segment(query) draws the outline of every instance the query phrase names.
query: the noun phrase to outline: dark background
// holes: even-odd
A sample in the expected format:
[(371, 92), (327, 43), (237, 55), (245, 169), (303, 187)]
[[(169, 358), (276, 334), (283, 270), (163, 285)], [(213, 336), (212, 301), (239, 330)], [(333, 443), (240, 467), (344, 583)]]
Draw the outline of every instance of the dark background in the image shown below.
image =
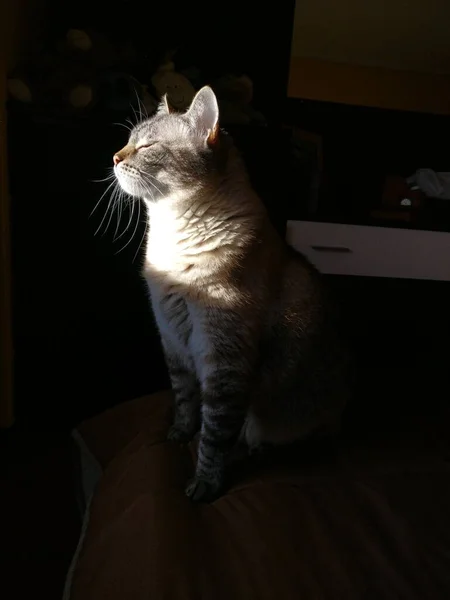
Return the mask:
[[(125, 141), (125, 130), (114, 126), (108, 116), (95, 114), (84, 120), (33, 119), (10, 105), (8, 114), (10, 183), (12, 203), (15, 382), (17, 418), (15, 426), (0, 438), (4, 478), (1, 496), (5, 503), (1, 559), (18, 599), (44, 589), (48, 598), (60, 597), (64, 576), (77, 539), (79, 525), (74, 504), (68, 432), (77, 422), (116, 404), (169, 385), (140, 270), (139, 246), (144, 221), (136, 222), (137, 214), (123, 214), (120, 227), (124, 229), (132, 215), (131, 228), (114, 243), (115, 221), (95, 235), (106, 209), (107, 200), (90, 216), (106, 185), (92, 181), (103, 178), (115, 152)], [(113, 7), (110, 3), (84, 0), (68, 5), (54, 0), (29, 13), (31, 22), (42, 23), (49, 36), (56, 38), (72, 27), (97, 29), (121, 39), (127, 36), (139, 45), (141, 59), (135, 72), (142, 80), (151, 75), (168, 48), (179, 45), (178, 66), (195, 64), (212, 78), (228, 71), (248, 73), (255, 84), (255, 106), (264, 112), (270, 124), (265, 128), (234, 128), (233, 134), (246, 159), (254, 185), (265, 202), (276, 227), (283, 233), (286, 220), (304, 214), (298, 199), (299, 173), (294, 170), (288, 131), (282, 125), (297, 126), (322, 135), (326, 177), (322, 217), (343, 222), (365, 222), (368, 210), (378, 201), (386, 174), (411, 174), (418, 166), (448, 170), (449, 119), (445, 118), (286, 99), (294, 1), (195, 3), (123, 2)], [(448, 283), (381, 280), (371, 278), (327, 277), (342, 313), (342, 328), (354, 348), (358, 365), (358, 393), (347, 417), (348, 431), (364, 436), (366, 431), (411, 427), (417, 420), (438, 419), (447, 408), (448, 389), (447, 374), (450, 293)], [(450, 221), (444, 213), (432, 222), (434, 228), (448, 230)]]
[[(14, 322), (16, 407), (18, 425), (37, 430), (67, 430), (83, 419), (119, 402), (168, 386), (168, 380), (145, 289), (139, 273), (141, 261), (140, 244), (144, 230), (144, 215), (124, 210), (117, 231), (128, 230), (114, 242), (118, 215), (104, 219), (108, 197), (91, 213), (107, 185), (94, 181), (105, 177), (113, 152), (124, 145), (127, 131), (112, 124), (112, 116), (94, 112), (84, 120), (34, 118), (10, 107), (9, 118), (10, 171), (13, 227)], [(408, 175), (421, 166), (446, 170), (447, 152), (442, 151), (449, 137), (449, 118), (286, 99), (294, 2), (279, 2), (275, 5), (229, 2), (215, 6), (125, 2), (112, 11), (110, 4), (82, 1), (70, 6), (48, 1), (40, 15), (49, 37), (60, 38), (70, 26), (106, 32), (112, 39), (130, 39), (140, 48), (134, 74), (146, 81), (169, 48), (178, 47), (177, 68), (194, 64), (212, 79), (225, 72), (248, 73), (255, 83), (255, 106), (267, 116), (268, 127), (234, 127), (231, 131), (246, 160), (253, 181), (281, 235), (287, 219), (305, 216), (298, 190), (299, 175), (293, 162), (289, 130), (282, 125), (295, 126), (322, 135), (325, 181), (321, 202), (321, 218), (343, 222), (366, 223), (369, 210), (378, 202), (386, 174)], [(373, 397), (397, 395), (397, 406), (410, 389), (417, 389), (419, 372), (426, 382), (439, 380), (442, 353), (437, 351), (447, 331), (447, 310), (442, 310), (448, 295), (448, 284), (328, 278), (342, 307), (343, 328), (355, 347), (363, 377), (362, 391), (373, 391), (376, 381), (383, 389)], [(450, 220), (445, 212), (429, 228), (449, 230)]]
[[(122, 213), (119, 233), (132, 221), (128, 231), (114, 243), (117, 213), (96, 232), (106, 212), (108, 197), (89, 216), (107, 185), (93, 182), (104, 177), (114, 152), (126, 142), (126, 130), (111, 123), (132, 115), (107, 115), (94, 112), (85, 119), (36, 118), (11, 105), (9, 112), (9, 155), (13, 229), (13, 284), (16, 406), (18, 423), (33, 428), (55, 429), (73, 427), (78, 421), (122, 401), (169, 385), (143, 282), (139, 274), (141, 259), (139, 248), (145, 221), (137, 222), (138, 211)], [(254, 167), (251, 175), (267, 203), (278, 205), (273, 218), (283, 234), (286, 217), (280, 205), (287, 202), (288, 194), (284, 181), (289, 149), (279, 125), (288, 72), (292, 2), (275, 13), (259, 7), (256, 21), (256, 3), (244, 13), (238, 2), (223, 3), (217, 7), (151, 3), (123, 3), (115, 10), (107, 3), (82, 2), (67, 6), (49, 1), (35, 18), (42, 23), (49, 38), (59, 39), (69, 27), (97, 30), (120, 42), (130, 39), (140, 48), (134, 74), (146, 82), (169, 49), (179, 47), (177, 69), (194, 63), (210, 78), (227, 72), (248, 73), (255, 81), (255, 101), (273, 125), (264, 132), (235, 132)]]

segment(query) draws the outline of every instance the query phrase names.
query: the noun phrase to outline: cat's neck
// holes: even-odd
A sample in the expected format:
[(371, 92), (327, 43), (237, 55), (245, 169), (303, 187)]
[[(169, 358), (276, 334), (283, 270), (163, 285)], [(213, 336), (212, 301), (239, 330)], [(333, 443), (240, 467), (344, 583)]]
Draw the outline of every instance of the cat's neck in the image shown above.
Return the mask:
[(251, 188), (244, 186), (240, 187), (225, 185), (213, 190), (197, 190), (193, 193), (180, 194), (165, 198), (157, 202), (146, 201), (149, 220), (149, 232), (147, 241), (146, 264), (161, 272), (176, 272), (191, 271), (196, 268), (213, 269), (216, 259), (229, 260), (243, 252), (244, 247), (250, 244), (257, 236), (260, 221), (264, 219), (264, 212), (261, 204)]
[(228, 150), (228, 159), (223, 171), (215, 178), (202, 183), (202, 176), (200, 175), (196, 184), (191, 183), (189, 187), (166, 196), (157, 198), (152, 197), (144, 198), (150, 218), (177, 221), (177, 226), (185, 227), (187, 221), (198, 226), (206, 217), (210, 220), (222, 220), (226, 212), (228, 219), (238, 218), (245, 214), (257, 215), (263, 212), (262, 203), (251, 187), (245, 167), (240, 156), (232, 145)]

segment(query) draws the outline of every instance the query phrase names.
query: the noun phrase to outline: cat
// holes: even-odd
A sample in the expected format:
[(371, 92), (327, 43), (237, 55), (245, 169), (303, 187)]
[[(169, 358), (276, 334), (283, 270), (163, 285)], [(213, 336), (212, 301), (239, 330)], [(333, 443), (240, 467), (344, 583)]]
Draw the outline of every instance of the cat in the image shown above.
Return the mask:
[(160, 335), (174, 394), (174, 420), (167, 439), (179, 442), (189, 442), (200, 431), (195, 476), (187, 485), (186, 495), (195, 501), (211, 501), (222, 492), (227, 458), (240, 439), (253, 449), (263, 444), (284, 444), (296, 441), (314, 433), (340, 417), (347, 398), (346, 354), (340, 344), (320, 275), (307, 259), (290, 248), (273, 229), (261, 200), (252, 189), (243, 162), (230, 137), (219, 128), (219, 108), (213, 89), (207, 86), (198, 91), (186, 113), (174, 112), (164, 97), (155, 115), (135, 126), (125, 147), (114, 155), (114, 173), (121, 187), (127, 194), (145, 201), (149, 223), (143, 274), (148, 284), (154, 314)]

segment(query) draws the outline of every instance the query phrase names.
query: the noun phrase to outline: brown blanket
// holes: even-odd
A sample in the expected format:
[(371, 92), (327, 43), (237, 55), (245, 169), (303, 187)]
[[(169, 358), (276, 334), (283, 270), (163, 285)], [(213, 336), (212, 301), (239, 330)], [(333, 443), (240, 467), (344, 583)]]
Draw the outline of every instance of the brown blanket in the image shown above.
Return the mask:
[(81, 425), (78, 431), (104, 471), (86, 518), (86, 531), (67, 586), (69, 600), (257, 600), (274, 599), (385, 600), (390, 599), (423, 600), (450, 599), (450, 464), (442, 451), (425, 436), (404, 434), (319, 446), (303, 446), (267, 458), (261, 457), (235, 468), (227, 493), (211, 505), (193, 505), (184, 495), (184, 484), (193, 473), (194, 455), (191, 449), (165, 441), (170, 409), (170, 394), (162, 393), (122, 405)]

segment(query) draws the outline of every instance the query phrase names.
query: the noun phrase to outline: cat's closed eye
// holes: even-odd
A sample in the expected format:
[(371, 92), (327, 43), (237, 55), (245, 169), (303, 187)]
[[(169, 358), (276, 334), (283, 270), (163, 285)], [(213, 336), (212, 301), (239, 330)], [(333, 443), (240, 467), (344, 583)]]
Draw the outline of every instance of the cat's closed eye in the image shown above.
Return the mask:
[(136, 151), (138, 151), (142, 150), (147, 149), (154, 145), (154, 143), (148, 143), (146, 144), (142, 144), (136, 147)]

